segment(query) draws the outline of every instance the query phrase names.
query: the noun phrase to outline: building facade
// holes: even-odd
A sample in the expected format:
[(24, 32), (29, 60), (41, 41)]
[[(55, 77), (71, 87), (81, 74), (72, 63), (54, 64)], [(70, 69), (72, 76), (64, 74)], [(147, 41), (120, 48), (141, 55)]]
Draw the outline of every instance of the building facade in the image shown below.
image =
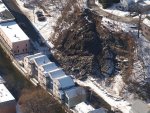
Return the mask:
[(142, 28), (142, 33), (145, 37), (146, 38), (150, 41), (150, 19), (149, 18), (145, 18), (143, 21), (142, 26), (141, 24)]
[(48, 64), (44, 64), (40, 66), (39, 65), (38, 72), (38, 80), (41, 86), (45, 89), (50, 89), (50, 84), (51, 82), (49, 72), (50, 72), (57, 69), (58, 67), (54, 64), (56, 63), (50, 62), (46, 63)]
[(42, 55), (42, 53), (36, 53), (38, 54), (31, 55), (24, 57), (23, 63), (24, 61), (24, 67), (27, 72), (28, 76), (29, 77), (30, 77), (34, 74), (34, 70), (35, 66), (33, 63), (33, 59), (38, 56)]
[(28, 37), (22, 30), (15, 21), (10, 21), (12, 22), (5, 22), (0, 24), (0, 38), (5, 41), (9, 49), (12, 53), (16, 55), (17, 54), (22, 54), (30, 52), (30, 39)]
[(38, 68), (42, 65), (47, 63), (50, 62), (50, 61), (47, 56), (42, 54), (43, 53), (36, 53), (38, 54), (31, 55), (24, 57), (24, 67), (28, 74), (28, 77), (36, 77), (34, 78), (38, 79)]
[(56, 78), (53, 80), (53, 94), (61, 100), (64, 99), (64, 90), (71, 88), (75, 86), (74, 82), (71, 78), (71, 77), (64, 75), (64, 76)]
[(74, 107), (78, 104), (82, 102), (86, 101), (86, 94), (85, 90), (81, 87), (74, 87), (70, 89), (64, 91), (65, 95), (65, 100), (64, 98), (65, 104), (66, 104), (68, 108)]

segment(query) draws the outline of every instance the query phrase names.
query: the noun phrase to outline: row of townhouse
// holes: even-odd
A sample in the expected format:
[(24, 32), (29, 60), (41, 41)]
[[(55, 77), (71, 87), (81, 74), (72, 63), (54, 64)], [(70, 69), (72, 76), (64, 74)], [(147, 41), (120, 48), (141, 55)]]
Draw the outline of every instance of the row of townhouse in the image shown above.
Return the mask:
[(79, 103), (86, 100), (86, 94), (85, 90), (81, 87), (77, 87), (74, 82), (72, 78), (64, 73), (63, 69), (59, 68), (54, 62), (51, 62), (47, 56), (42, 54), (43, 53), (37, 53), (37, 54), (26, 56), (24, 59), (24, 68), (27, 70), (28, 76), (26, 77), (30, 78), (34, 78), (38, 81), (40, 86), (49, 91), (58, 98), (60, 102), (65, 103), (68, 107), (69, 108), (73, 107)]
[(14, 97), (13, 96), (8, 90), (4, 84), (5, 83), (1, 76), (0, 77), (0, 113), (16, 113), (16, 102)]

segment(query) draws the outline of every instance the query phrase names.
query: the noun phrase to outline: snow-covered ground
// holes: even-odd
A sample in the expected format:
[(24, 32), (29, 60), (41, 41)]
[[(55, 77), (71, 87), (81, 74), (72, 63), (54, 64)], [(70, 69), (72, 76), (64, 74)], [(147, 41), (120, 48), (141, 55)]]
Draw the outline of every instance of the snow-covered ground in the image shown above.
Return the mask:
[[(54, 32), (54, 29), (53, 28), (56, 24), (58, 17), (59, 19), (60, 13), (54, 6), (49, 7), (53, 9), (51, 13), (50, 12), (50, 17), (48, 16), (46, 16), (46, 21), (38, 21), (36, 13), (38, 11), (43, 11), (43, 13), (45, 12), (41, 9), (39, 9), (36, 5), (34, 9), (25, 8), (23, 5), (26, 0), (21, 0), (23, 1), (17, 0), (17, 3), (20, 5), (18, 5), (24, 13), (30, 20), (37, 30), (39, 33), (40, 31), (41, 36), (45, 39), (42, 41), (47, 42), (48, 42), (49, 46), (53, 48), (53, 44), (49, 42), (49, 40), (51, 36)], [(43, 14), (46, 15), (48, 14)], [(55, 9), (57, 10), (54, 10)]]
[[(52, 48), (55, 46), (52, 43), (52, 41), (54, 37), (52, 37), (54, 33), (54, 27), (56, 27), (57, 22), (58, 18), (62, 15), (61, 13), (67, 2), (68, 1), (62, 0), (60, 1), (62, 2), (55, 0), (57, 1), (52, 2), (48, 1), (43, 1), (46, 2), (45, 5), (46, 13), (44, 13), (43, 9), (41, 9), (37, 6), (35, 4), (34, 8), (26, 8), (24, 7), (24, 3), (29, 2), (26, 0), (16, 0), (18, 4), (18, 5), (20, 8), (24, 13), (30, 20), (34, 26), (41, 35), (43, 39), (42, 41), (47, 43), (46, 44), (50, 47)], [(36, 13), (38, 11), (42, 11), (44, 14), (46, 18), (46, 21), (41, 21), (43, 22), (38, 21), (38, 19)], [(87, 7), (87, 0), (79, 0), (78, 3), (79, 6), (80, 4), (80, 7), (85, 8)], [(54, 3), (55, 2), (57, 3)]]
[[(51, 4), (49, 7), (48, 14), (45, 13), (45, 15), (49, 15), (51, 16), (46, 16), (47, 20), (43, 22), (39, 22), (35, 13), (39, 10), (42, 10), (37, 7), (34, 8), (36, 9), (28, 9), (23, 7), (23, 1), (25, 1), (26, 0), (19, 1), (21, 0), (17, 0), (17, 2), (19, 5), (19, 6), (23, 11), (26, 15), (31, 21), (37, 30), (42, 36), (44, 40), (43, 41), (47, 43), (49, 46), (53, 48), (55, 46), (50, 41), (54, 39), (51, 39), (54, 32), (54, 28), (58, 19), (61, 15), (61, 10), (57, 8), (53, 5)], [(112, 106), (119, 109), (125, 113), (127, 113), (129, 112), (131, 108), (129, 103), (128, 102), (121, 99), (118, 100), (120, 90), (124, 87), (124, 84), (122, 78), (120, 74), (122, 72), (119, 72), (118, 75), (115, 76), (113, 85), (112, 90), (113, 88), (113, 93), (110, 91), (108, 94), (102, 87), (101, 89), (100, 84), (98, 84), (95, 82), (88, 81), (84, 82), (80, 81), (80, 85), (85, 85), (91, 87), (91, 89), (92, 89), (107, 102)], [(133, 71), (136, 77), (134, 77), (139, 79), (141, 78), (140, 75), (143, 76), (143, 74), (145, 71), (147, 78), (149, 74), (150, 75), (150, 51), (150, 42), (145, 39), (146, 38), (141, 35), (140, 34), (140, 38), (135, 38), (136, 41), (139, 46), (137, 52), (138, 56), (140, 56), (141, 60), (138, 60), (138, 57), (134, 65), (135, 65)], [(102, 24), (112, 31), (117, 31), (117, 32), (121, 31), (128, 32), (135, 34), (137, 33), (137, 30), (134, 28), (132, 28), (137, 26), (133, 24), (128, 24), (120, 22), (114, 21), (104, 17), (102, 20)], [(120, 16), (124, 16), (128, 15), (129, 12), (124, 12), (117, 10), (113, 9), (108, 9), (104, 11), (106, 11), (114, 14)], [(86, 0), (83, 0), (83, 2), (82, 7), (86, 8)], [(144, 70), (143, 67), (143, 61), (144, 63)], [(98, 88), (96, 85), (98, 85), (100, 86)], [(117, 98), (115, 97), (116, 95), (117, 97)], [(115, 94), (114, 96), (112, 95)]]
[[(102, 5), (97, 1), (99, 0), (96, 0), (95, 3), (98, 7), (99, 5), (99, 8), (109, 13), (117, 16), (124, 17), (133, 17), (131, 16), (132, 14), (134, 19), (135, 18), (139, 18), (138, 14), (134, 13), (133, 14), (128, 11), (123, 11), (118, 8), (121, 6), (121, 3), (113, 4), (110, 8), (104, 9), (102, 7)], [(146, 12), (142, 14), (142, 18), (146, 18), (145, 17), (150, 15), (150, 11)]]
[(131, 109), (130, 103), (122, 99), (120, 99), (118, 100), (113, 97), (109, 96), (109, 94), (107, 94), (107, 93), (101, 86), (97, 86), (97, 84), (96, 84), (90, 80), (89, 79), (85, 81), (75, 80), (75, 83), (76, 81), (79, 85), (84, 86), (90, 87), (94, 92), (102, 98), (108, 103), (112, 106), (112, 109), (116, 109), (117, 110), (118, 109), (124, 113), (129, 113)]
[(138, 39), (137, 33), (138, 35), (138, 31), (136, 27), (138, 25), (133, 24), (129, 24), (115, 21), (107, 18), (103, 17), (102, 22), (102, 24), (112, 31), (117, 31), (115, 32), (123, 31), (131, 34), (135, 36), (135, 40), (137, 44), (137, 47), (135, 60), (133, 68), (133, 74), (134, 74), (133, 76), (135, 80), (138, 80), (138, 82), (144, 81), (145, 80), (149, 78), (150, 78), (150, 41), (147, 40), (142, 34), (143, 33), (140, 33), (140, 37)]
[(118, 32), (122, 31), (126, 32), (130, 32), (134, 30), (136, 30), (132, 28), (138, 26), (134, 24), (129, 24), (121, 22), (118, 22), (105, 17), (103, 17), (102, 20), (102, 24), (112, 31)]
[(125, 16), (123, 17), (131, 15), (130, 14), (130, 12), (126, 11), (122, 11), (117, 9), (116, 7), (120, 5), (120, 3), (116, 4), (115, 3), (112, 7), (105, 9), (103, 9), (102, 6), (98, 1), (99, 0), (96, 0), (95, 4), (101, 8), (103, 10), (109, 13), (113, 14), (117, 16)]

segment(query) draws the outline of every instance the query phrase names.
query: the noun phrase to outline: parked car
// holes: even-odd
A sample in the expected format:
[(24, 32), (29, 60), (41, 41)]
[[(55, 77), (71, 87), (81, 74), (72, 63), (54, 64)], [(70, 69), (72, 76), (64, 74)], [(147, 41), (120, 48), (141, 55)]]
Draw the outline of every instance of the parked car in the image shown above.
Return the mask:
[(42, 11), (37, 11), (36, 14), (38, 18), (38, 21), (46, 21), (46, 17), (44, 16)]
[(37, 17), (39, 17), (44, 16), (42, 11), (37, 11), (36, 13)]
[(46, 17), (44, 16), (42, 16), (37, 18), (39, 19), (37, 20), (42, 21), (46, 21)]

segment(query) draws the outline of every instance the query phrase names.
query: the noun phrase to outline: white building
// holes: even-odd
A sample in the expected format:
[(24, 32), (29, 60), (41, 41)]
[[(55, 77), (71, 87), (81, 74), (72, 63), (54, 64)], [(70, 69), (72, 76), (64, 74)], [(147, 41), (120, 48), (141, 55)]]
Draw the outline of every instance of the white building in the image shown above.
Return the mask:
[(40, 53), (38, 53), (33, 55), (27, 56), (24, 58), (24, 66), (27, 71), (27, 72), (29, 75), (29, 77), (33, 76), (34, 77), (37, 79), (38, 79), (38, 69), (41, 65), (46, 64), (49, 62), (50, 62), (50, 61), (47, 56)]
[(27, 72), (29, 76), (32, 76), (34, 68), (33, 61), (34, 58), (38, 56), (42, 55), (42, 53), (36, 53), (38, 54), (31, 55), (24, 57), (24, 67)]
[(49, 63), (44, 64), (40, 66), (39, 65), (38, 72), (38, 80), (41, 86), (45, 89), (50, 88), (50, 79), (49, 72), (54, 70), (58, 69), (58, 68), (55, 63), (51, 62), (47, 62)]
[(4, 84), (0, 84), (0, 113), (16, 113), (16, 103), (15, 99), (5, 86)]
[(19, 54), (28, 53), (30, 49), (30, 41), (29, 37), (25, 34), (15, 21), (10, 21), (12, 22), (8, 22), (2, 23), (0, 25), (0, 34), (1, 38), (5, 41), (8, 47), (7, 48), (14, 54)]
[(150, 18), (149, 20), (150, 16), (149, 18), (145, 18), (143, 21), (142, 26), (141, 24), (142, 28), (142, 33), (145, 37), (146, 38), (149, 40), (150, 40)]
[(64, 92), (63, 91), (71, 88), (75, 86), (75, 84), (71, 77), (64, 75), (66, 76), (59, 77), (54, 79), (53, 82), (53, 94), (61, 100), (65, 99), (64, 98)]
[(73, 107), (80, 103), (84, 101), (86, 101), (86, 94), (85, 90), (81, 87), (73, 87), (73, 88), (65, 90), (64, 92), (65, 96), (64, 101), (65, 103), (68, 107), (69, 108)]
[(49, 72), (50, 82), (50, 89), (53, 90), (53, 83), (54, 79), (61, 77), (66, 76), (66, 75), (62, 69), (61, 68), (57, 68), (57, 69)]

